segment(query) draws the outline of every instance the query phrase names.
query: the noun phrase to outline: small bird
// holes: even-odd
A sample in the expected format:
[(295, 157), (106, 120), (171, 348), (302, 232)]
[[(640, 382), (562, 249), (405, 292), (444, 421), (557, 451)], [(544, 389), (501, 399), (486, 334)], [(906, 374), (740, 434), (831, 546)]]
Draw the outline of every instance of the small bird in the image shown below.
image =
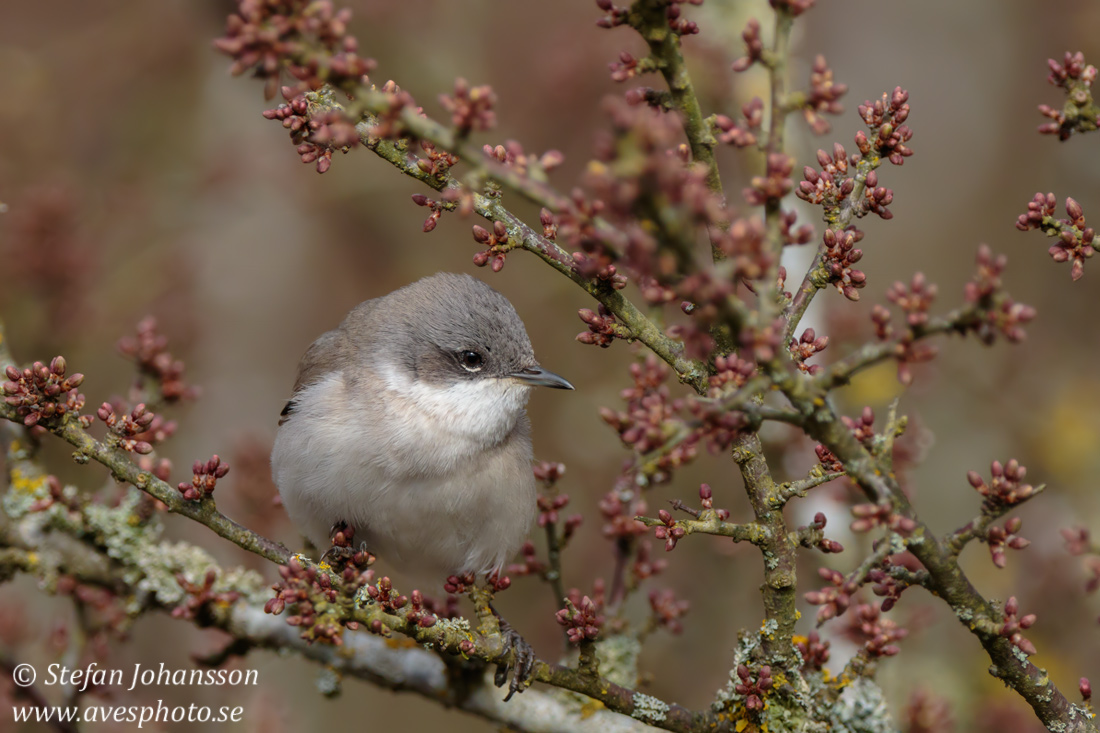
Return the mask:
[(472, 573), (483, 576), (499, 569), (523, 544), (535, 516), (536, 496), (529, 421), (524, 410), (532, 386), (574, 389), (567, 380), (539, 366), (521, 319), (505, 296), (471, 276), (440, 273), (354, 307), (339, 327), (318, 337), (301, 359), (292, 397), (284, 407), (271, 458), (274, 479), (293, 525), (319, 548), (328, 548), (336, 528), (352, 528), (354, 537), (385, 562), (422, 578)]

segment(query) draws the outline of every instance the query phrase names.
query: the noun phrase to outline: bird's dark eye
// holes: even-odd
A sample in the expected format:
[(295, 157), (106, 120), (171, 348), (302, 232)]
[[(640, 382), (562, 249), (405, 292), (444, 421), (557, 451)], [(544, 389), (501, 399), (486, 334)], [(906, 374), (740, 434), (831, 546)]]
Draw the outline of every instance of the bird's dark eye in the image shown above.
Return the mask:
[(478, 371), (483, 367), (484, 359), (480, 353), (469, 350), (458, 353), (460, 363), (467, 371), (474, 372)]

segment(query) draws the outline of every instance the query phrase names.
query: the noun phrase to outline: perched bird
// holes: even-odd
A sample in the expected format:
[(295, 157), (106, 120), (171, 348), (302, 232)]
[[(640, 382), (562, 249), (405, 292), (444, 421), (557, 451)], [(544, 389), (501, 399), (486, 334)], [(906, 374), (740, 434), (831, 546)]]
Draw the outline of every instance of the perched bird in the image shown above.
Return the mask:
[(319, 548), (328, 548), (334, 528), (347, 526), (381, 560), (421, 578), (473, 573), (483, 575), (499, 569), (524, 543), (536, 511), (530, 427), (525, 408), (532, 386), (574, 389), (567, 380), (540, 367), (523, 324), (508, 299), (472, 276), (440, 273), (354, 307), (339, 327), (320, 336), (302, 357), (291, 400), (285, 405), (272, 454), (273, 477), (292, 522)]

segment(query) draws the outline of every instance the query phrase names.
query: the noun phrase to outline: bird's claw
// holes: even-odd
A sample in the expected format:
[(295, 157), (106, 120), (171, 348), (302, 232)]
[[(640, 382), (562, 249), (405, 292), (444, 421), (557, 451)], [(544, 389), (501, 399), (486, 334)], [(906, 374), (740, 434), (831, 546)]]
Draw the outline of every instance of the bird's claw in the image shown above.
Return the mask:
[(332, 566), (340, 565), (348, 562), (356, 552), (355, 548), (340, 546), (332, 546), (320, 557), (320, 562), (327, 563)]
[(502, 687), (508, 680), (511, 671), (511, 679), (508, 693), (504, 700), (509, 701), (515, 693), (521, 692), (531, 685), (533, 668), (536, 658), (533, 649), (527, 641), (502, 618), (499, 619), (500, 631), (503, 640), (505, 656), (511, 651), (511, 661), (498, 664), (494, 677), (494, 682), (497, 687)]

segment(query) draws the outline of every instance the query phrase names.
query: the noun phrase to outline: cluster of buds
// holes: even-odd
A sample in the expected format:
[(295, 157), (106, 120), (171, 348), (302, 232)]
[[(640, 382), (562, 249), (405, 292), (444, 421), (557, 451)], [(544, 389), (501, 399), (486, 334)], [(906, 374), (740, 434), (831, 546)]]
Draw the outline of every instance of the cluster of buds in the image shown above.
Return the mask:
[[(713, 226), (708, 233), (715, 247), (721, 250), (732, 267), (732, 280), (744, 280), (751, 289), (749, 282), (761, 279), (773, 262), (773, 256), (769, 251), (763, 217), (737, 217), (725, 232)], [(682, 281), (679, 291), (682, 297), (689, 298), (699, 310), (691, 314), (697, 318), (709, 324), (717, 314), (717, 307), (732, 294), (727, 282), (702, 278), (703, 273), (698, 273)], [(790, 231), (788, 214), (784, 213), (780, 221), (785, 238)], [(797, 239), (805, 234), (812, 236), (812, 227), (808, 233), (802, 227), (793, 234)]]
[(396, 615), (398, 611), (408, 605), (409, 600), (407, 596), (401, 594), (394, 588), (390, 577), (383, 577), (376, 583), (366, 586), (365, 591), (370, 600), (382, 608), (385, 612)]
[(667, 568), (669, 562), (663, 558), (653, 558), (652, 553), (652, 543), (647, 539), (638, 543), (631, 569), (631, 574), (635, 581), (639, 582), (659, 574)]
[(759, 132), (763, 122), (764, 102), (758, 97), (754, 97), (742, 107), (742, 120), (735, 121), (724, 115), (717, 115), (714, 119), (714, 125), (717, 131), (717, 137), (720, 142), (732, 145), (737, 148), (743, 148), (757, 144)]
[(198, 460), (193, 463), (193, 476), (190, 483), (180, 483), (177, 488), (185, 500), (192, 501), (200, 501), (212, 495), (218, 480), (222, 478), (228, 473), (230, 468), (228, 464), (222, 463), (219, 456), (215, 455), (206, 462)]
[(324, 173), (330, 168), (333, 152), (338, 151), (345, 153), (360, 143), (359, 134), (354, 124), (342, 110), (333, 108), (317, 113), (310, 118), (308, 125), (309, 134), (305, 141), (298, 145), (296, 151), (304, 164), (316, 163), (317, 173)]
[[(744, 119), (735, 123), (724, 115), (718, 115), (713, 118), (715, 127), (721, 131), (718, 135), (718, 141), (738, 147), (746, 147), (757, 143), (757, 134), (763, 122), (763, 102), (759, 97), (755, 97), (742, 107), (742, 114)], [(795, 193), (803, 198), (802, 190)], [(824, 153), (819, 151), (819, 160)], [(811, 114), (807, 109), (807, 118)], [(828, 125), (822, 121), (827, 129)]]
[(1061, 62), (1054, 59), (1048, 59), (1049, 76), (1048, 81), (1053, 85), (1064, 89), (1067, 93), (1067, 100), (1062, 109), (1056, 109), (1044, 104), (1039, 105), (1039, 112), (1052, 121), (1040, 125), (1037, 130), (1042, 134), (1057, 134), (1062, 141), (1068, 139), (1074, 131), (1095, 131), (1100, 123), (1091, 94), (1091, 85), (1097, 75), (1097, 68), (1086, 63), (1082, 52), (1075, 53), (1065, 52)]
[(475, 576), (471, 573), (466, 573), (460, 576), (458, 575), (452, 575), (448, 577), (444, 584), (444, 590), (449, 594), (459, 595), (466, 593), (469, 588), (474, 586), (475, 582)]
[(565, 507), (569, 501), (569, 496), (566, 494), (560, 494), (555, 496), (549, 496), (545, 495), (537, 497), (537, 504), (539, 513), (537, 522), (539, 527), (545, 527), (548, 525), (556, 524), (559, 519), (559, 510)]
[(455, 80), (453, 95), (440, 94), (439, 100), (444, 109), (451, 114), (451, 122), (459, 136), (467, 136), (471, 130), (486, 131), (495, 126), (496, 116), (493, 110), (497, 97), (489, 85), (471, 87), (467, 81), (460, 77)]
[[(938, 347), (918, 340), (918, 332), (929, 320), (928, 310), (937, 293), (937, 287), (927, 282), (923, 274), (918, 272), (913, 277), (909, 287), (897, 280), (887, 291), (887, 299), (899, 306), (905, 314), (907, 328), (896, 344), (897, 377), (901, 384), (908, 385), (914, 381), (910, 365), (933, 360), (938, 353)], [(872, 309), (871, 316), (877, 338), (885, 342), (894, 336), (894, 330), (891, 325), (891, 312), (885, 307), (877, 303)]]
[(1040, 229), (1049, 236), (1057, 238), (1057, 242), (1049, 248), (1048, 253), (1055, 262), (1063, 262), (1072, 261), (1071, 270), (1071, 277), (1074, 282), (1083, 276), (1085, 260), (1093, 256), (1094, 252), (1095, 230), (1087, 226), (1082, 206), (1073, 197), (1066, 197), (1065, 206), (1068, 219), (1056, 219), (1054, 214), (1057, 201), (1053, 193), (1044, 194), (1037, 192), (1028, 205), (1027, 214), (1021, 214), (1016, 221), (1016, 227), (1020, 230)]
[(128, 415), (124, 413), (120, 416), (116, 412), (116, 406), (105, 402), (97, 411), (98, 418), (106, 424), (110, 432), (108, 440), (122, 449), (144, 455), (152, 451), (154, 445), (171, 437), (175, 432), (178, 424), (174, 421), (169, 421), (147, 409), (145, 403), (139, 403)]
[(739, 664), (736, 670), (738, 681), (734, 688), (736, 693), (744, 697), (746, 709), (751, 713), (756, 714), (762, 712), (765, 706), (764, 701), (768, 693), (774, 687), (774, 680), (771, 675), (771, 669), (769, 665), (763, 665), (757, 673), (755, 679), (747, 665)]
[(844, 110), (839, 100), (848, 90), (847, 85), (835, 82), (833, 72), (827, 64), (824, 56), (819, 54), (815, 59), (811, 71), (810, 90), (807, 96), (802, 110), (806, 120), (813, 132), (820, 135), (829, 132), (830, 124), (820, 115), (825, 114), (840, 115)]
[(157, 323), (155, 318), (151, 316), (144, 319), (137, 324), (135, 336), (123, 337), (117, 344), (117, 348), (124, 357), (135, 362), (139, 371), (139, 380), (136, 386), (140, 392), (143, 385), (142, 378), (146, 377), (154, 379), (159, 389), (160, 398), (166, 402), (173, 403), (183, 399), (192, 399), (197, 396), (198, 389), (183, 382), (184, 362), (173, 357), (167, 349), (167, 338), (157, 330)]
[(817, 622), (819, 626), (826, 621), (843, 614), (851, 605), (853, 598), (859, 587), (853, 579), (848, 579), (841, 572), (828, 568), (819, 568), (818, 572), (821, 578), (832, 584), (818, 591), (811, 591), (804, 594), (805, 600), (812, 605), (820, 606), (816, 616)]
[(639, 522), (635, 521), (635, 517), (644, 515), (647, 510), (646, 502), (631, 490), (618, 487), (608, 492), (599, 502), (598, 506), (604, 521), (602, 528), (602, 534), (609, 539), (629, 539), (648, 533), (648, 528)]
[(742, 352), (757, 363), (766, 363), (776, 358), (777, 354), (781, 351), (782, 335), (784, 324), (781, 319), (776, 319), (770, 323), (756, 328), (747, 327), (738, 334), (738, 344)]
[(855, 248), (855, 244), (862, 239), (862, 232), (850, 226), (838, 233), (830, 228), (824, 231), (824, 263), (830, 282), (847, 298), (852, 301), (858, 301), (860, 296), (858, 291), (866, 285), (866, 276), (862, 271), (852, 268), (863, 256), (862, 249)]
[(1066, 548), (1069, 553), (1074, 556), (1079, 556), (1087, 554), (1100, 554), (1100, 546), (1094, 544), (1091, 540), (1091, 533), (1086, 527), (1062, 528), (1061, 533), (1066, 543)]
[(512, 242), (507, 228), (503, 222), (494, 220), (491, 231), (479, 225), (474, 225), (472, 230), (475, 241), (487, 247), (474, 255), (473, 261), (476, 266), (482, 267), (489, 263), (492, 272), (498, 272), (504, 267), (506, 255), (515, 248), (516, 244)]
[(433, 603), (431, 599), (425, 597), (420, 590), (414, 589), (409, 596), (409, 602), (404, 611), (403, 615), (407, 623), (422, 628), (429, 628), (435, 625), (438, 619), (433, 612)]
[[(796, 195), (809, 203), (822, 206), (826, 212), (835, 212), (845, 205), (851, 205), (853, 216), (860, 217), (873, 212), (883, 219), (890, 220), (894, 214), (887, 208), (893, 201), (893, 190), (879, 185), (878, 175), (870, 163), (861, 161), (861, 155), (849, 156), (842, 144), (834, 143), (832, 155), (823, 150), (818, 150), (817, 159), (822, 171), (806, 165), (803, 170), (804, 179), (797, 188)], [(850, 195), (854, 192), (859, 179), (864, 182), (862, 199), (851, 201)], [(850, 166), (855, 168), (849, 176)]]
[(603, 613), (605, 600), (602, 580), (597, 580), (594, 590), (594, 598), (587, 595), (582, 596), (576, 588), (569, 590), (568, 597), (564, 599), (564, 607), (555, 614), (557, 622), (564, 627), (570, 642), (577, 643), (596, 639), (605, 621)]
[[(370, 137), (393, 140), (405, 137), (411, 138), (402, 117), (406, 114), (406, 110), (414, 110), (417, 115), (422, 115), (422, 110), (410, 93), (404, 90), (392, 80), (387, 80), (379, 90), (385, 95), (386, 106), (376, 114), (375, 121), (369, 132)], [(378, 90), (373, 84), (371, 90)]]
[(875, 434), (873, 426), (875, 418), (873, 408), (866, 406), (862, 409), (858, 418), (851, 418), (847, 416), (841, 416), (842, 421), (851, 431), (854, 437), (862, 444), (869, 449), (873, 447), (873, 443), (875, 438)]
[(656, 65), (649, 57), (639, 60), (627, 51), (621, 51), (617, 62), (608, 63), (611, 79), (616, 82), (622, 82), (633, 78), (640, 74), (651, 72), (656, 69)]
[(553, 487), (564, 475), (566, 471), (566, 465), (559, 462), (539, 461), (533, 468), (533, 472), (536, 479), (548, 488)]
[(187, 595), (181, 604), (172, 609), (171, 613), (172, 617), (191, 620), (196, 619), (207, 605), (229, 606), (236, 602), (242, 594), (236, 590), (230, 590), (218, 592), (214, 592), (214, 585), (218, 575), (214, 568), (207, 569), (202, 584), (191, 583), (182, 573), (177, 573), (175, 577), (177, 582)]
[(789, 345), (789, 350), (795, 363), (801, 371), (814, 376), (823, 369), (820, 365), (809, 365), (805, 362), (815, 354), (823, 351), (827, 348), (829, 340), (827, 336), (818, 337), (813, 328), (807, 328), (798, 339), (792, 339)]
[(829, 660), (830, 656), (830, 641), (821, 639), (816, 630), (810, 632), (806, 637), (795, 636), (792, 640), (802, 659), (802, 670), (820, 671)]
[(1016, 597), (1012, 596), (1005, 603), (1004, 608), (1005, 620), (999, 631), (1000, 635), (1008, 639), (1015, 646), (1026, 654), (1031, 655), (1036, 654), (1036, 649), (1032, 643), (1022, 635), (1022, 631), (1031, 627), (1037, 619), (1036, 613), (1019, 616), (1019, 605)]
[(781, 153), (769, 153), (766, 160), (765, 176), (753, 176), (750, 182), (750, 186), (743, 190), (743, 196), (750, 205), (763, 205), (769, 202), (777, 202), (793, 189), (793, 182), (790, 176), (793, 170), (794, 160), (791, 156)]
[(596, 0), (596, 5), (606, 14), (595, 22), (597, 26), (603, 28), (610, 28), (621, 25), (625, 23), (629, 14), (629, 8), (625, 7), (620, 7), (613, 5), (612, 0)]
[(882, 616), (882, 612), (878, 606), (871, 604), (859, 604), (854, 610), (851, 620), (850, 632), (865, 640), (864, 649), (871, 658), (894, 656), (900, 651), (898, 647), (894, 642), (899, 641), (908, 635), (908, 630), (900, 626), (892, 620)]
[(754, 64), (763, 60), (765, 46), (760, 34), (761, 28), (759, 21), (752, 17), (747, 23), (741, 35), (746, 47), (746, 55), (734, 61), (731, 67), (733, 71), (738, 72), (744, 71)]
[(215, 48), (235, 60), (230, 70), (236, 76), (251, 70), (255, 76), (265, 79), (265, 98), (274, 98), (282, 68), (299, 81), (300, 91), (319, 88), (326, 83), (347, 90), (377, 65), (372, 59), (359, 57), (357, 40), (346, 32), (352, 11), (345, 8), (337, 11), (329, 0), (310, 1), (304, 0), (255, 0), (240, 3), (236, 13), (229, 15), (225, 36), (214, 41)]
[(817, 444), (814, 449), (817, 458), (823, 470), (828, 473), (836, 473), (844, 470), (844, 466), (836, 456), (827, 448), (823, 445)]
[(982, 311), (974, 322), (960, 324), (960, 331), (974, 330), (983, 343), (991, 344), (999, 333), (1012, 342), (1022, 341), (1026, 336), (1023, 326), (1037, 315), (1035, 309), (1022, 303), (1015, 303), (1002, 289), (1000, 276), (1006, 266), (1007, 258), (1003, 255), (994, 256), (988, 246), (983, 244), (979, 249), (976, 260), (978, 273), (965, 287), (964, 296), (967, 302), (975, 305)]
[(850, 527), (853, 532), (866, 532), (878, 526), (883, 526), (904, 536), (908, 536), (917, 526), (915, 520), (895, 512), (888, 502), (881, 503), (866, 503), (853, 506), (850, 510), (855, 518)]
[(841, 543), (824, 537), (823, 531), (827, 524), (827, 518), (825, 514), (821, 512), (817, 512), (811, 524), (806, 527), (802, 528), (800, 533), (808, 538), (807, 542), (821, 551), (826, 554), (833, 554), (843, 552), (843, 547)]
[(756, 371), (756, 366), (753, 362), (742, 359), (737, 354), (731, 354), (726, 356), (719, 356), (715, 358), (715, 373), (708, 378), (709, 387), (708, 396), (714, 398), (733, 393), (740, 389)]
[[(76, 390), (84, 380), (84, 375), (79, 373), (66, 377), (66, 360), (58, 355), (47, 365), (37, 361), (30, 367), (21, 370), (14, 366), (6, 366), (5, 373), (8, 381), (4, 382), (2, 388), (6, 404), (13, 406), (26, 427), (32, 427), (41, 422), (71, 414), (77, 415), (85, 403), (85, 397)], [(82, 427), (88, 427), (94, 419), (90, 416), (82, 416), (78, 418)]]
[(542, 575), (548, 568), (547, 564), (538, 557), (534, 543), (529, 540), (524, 543), (520, 550), (522, 562), (508, 565), (506, 569), (509, 575), (521, 576)]
[(423, 194), (419, 193), (411, 195), (413, 202), (418, 206), (429, 208), (430, 214), (425, 220), (422, 229), (426, 233), (433, 231), (436, 227), (442, 215), (442, 212), (447, 209), (447, 205), (440, 201), (434, 200)]
[(862, 131), (856, 134), (856, 142), (861, 154), (865, 157), (873, 153), (879, 157), (885, 157), (892, 163), (899, 166), (904, 163), (904, 158), (911, 156), (913, 151), (905, 144), (912, 138), (912, 130), (904, 123), (911, 109), (908, 103), (909, 93), (900, 87), (896, 87), (892, 94), (883, 94), (881, 98), (873, 103), (868, 100), (858, 107), (859, 115), (875, 136), (871, 141)]
[(564, 156), (559, 150), (549, 150), (539, 156), (525, 152), (521, 144), (514, 140), (506, 140), (504, 144), (493, 146), (487, 145), (483, 146), (484, 153), (489, 157), (516, 170), (519, 174), (529, 176), (537, 179), (544, 177), (546, 173), (560, 166), (564, 161)]
[(303, 639), (336, 645), (342, 644), (342, 625), (334, 618), (328, 617), (334, 612), (337, 599), (342, 594), (350, 599), (362, 586), (373, 581), (373, 570), (362, 571), (350, 563), (335, 580), (328, 573), (319, 571), (314, 565), (306, 566), (292, 558), (287, 565), (279, 567), (280, 582), (272, 586), (276, 595), (267, 601), (264, 608), (266, 613), (280, 615), (288, 606), (293, 612), (287, 619), (288, 624), (302, 629), (301, 635)]
[(587, 325), (589, 330), (578, 334), (575, 338), (580, 343), (590, 345), (596, 345), (607, 349), (616, 338), (627, 339), (631, 338), (631, 333), (623, 324), (619, 323), (615, 315), (601, 303), (595, 311), (586, 308), (578, 310), (578, 316)]
[(720, 404), (713, 401), (693, 399), (688, 403), (690, 412), (698, 426), (687, 440), (694, 443), (704, 440), (708, 451), (714, 456), (726, 452), (741, 433), (749, 421), (743, 413), (729, 410)]
[(987, 531), (984, 538), (988, 546), (994, 565), (999, 568), (1004, 568), (1006, 564), (1006, 558), (1005, 554), (1006, 548), (1021, 550), (1030, 545), (1030, 541), (1017, 535), (1022, 525), (1022, 520), (1018, 517), (1014, 517), (1005, 522), (1004, 526), (991, 526)]
[[(601, 418), (616, 430), (624, 443), (638, 453), (645, 454), (665, 446), (674, 428), (682, 421), (678, 418), (684, 407), (683, 399), (671, 399), (669, 388), (666, 383), (671, 372), (650, 353), (644, 363), (634, 363), (629, 366), (635, 386), (622, 392), (622, 397), (627, 401), (626, 410), (617, 412), (608, 408), (600, 408)], [(662, 469), (672, 469), (695, 458), (694, 446), (683, 444), (675, 448), (662, 458)]]
[(657, 626), (665, 629), (673, 634), (680, 634), (683, 630), (683, 626), (680, 620), (690, 608), (690, 602), (676, 597), (675, 593), (670, 588), (660, 590), (652, 590), (648, 597), (653, 618)]
[[(426, 156), (417, 159), (417, 167), (424, 173), (441, 181), (445, 179), (449, 170), (458, 163), (459, 157), (450, 152), (438, 150), (433, 142), (426, 140), (420, 140), (419, 143)], [(444, 191), (443, 196), (447, 197), (449, 191)]]
[(1048, 59), (1048, 67), (1050, 71), (1048, 78), (1048, 82), (1057, 87), (1070, 88), (1076, 80), (1080, 80), (1088, 86), (1097, 78), (1097, 68), (1086, 63), (1082, 52), (1071, 53), (1067, 51), (1064, 54), (1062, 62), (1052, 59)]
[[(880, 608), (884, 612), (891, 610), (900, 598), (902, 593), (910, 586), (903, 582), (899, 582), (890, 572), (892, 567), (906, 567), (904, 562), (898, 562), (896, 558), (892, 564), (892, 558), (888, 558), (882, 567), (872, 568), (868, 573), (867, 577), (872, 589), (873, 594), (883, 598)], [(900, 557), (914, 564), (920, 565), (910, 554), (904, 554)], [(911, 570), (914, 568), (905, 568)]]
[[(849, 165), (847, 152), (840, 143), (834, 143), (832, 155), (820, 148), (817, 152), (817, 159), (821, 172), (811, 166), (805, 166), (803, 170), (804, 181), (800, 182), (795, 194), (800, 198), (811, 204), (823, 206), (827, 212), (836, 210), (855, 189), (855, 178), (848, 175)], [(873, 170), (868, 172), (867, 176), (874, 174)], [(873, 181), (877, 184), (877, 173)]]
[(886, 296), (888, 300), (898, 306), (906, 315), (906, 324), (911, 328), (918, 328), (925, 325), (928, 320), (928, 311), (939, 290), (935, 284), (928, 283), (923, 273), (917, 272), (913, 277), (909, 286), (899, 281), (895, 282), (887, 291)]
[(1003, 464), (994, 460), (991, 465), (991, 481), (988, 485), (979, 473), (970, 470), (967, 474), (967, 481), (984, 497), (983, 508), (993, 511), (1020, 504), (1033, 496), (1037, 492), (1034, 487), (1023, 482), (1026, 475), (1026, 469), (1014, 458)]
[(697, 34), (699, 29), (697, 24), (682, 17), (681, 4), (685, 3), (695, 5), (701, 5), (704, 0), (667, 0), (666, 16), (669, 28), (677, 35), (681, 36)]
[(658, 513), (658, 518), (664, 524), (658, 525), (654, 528), (654, 534), (656, 538), (665, 542), (665, 550), (670, 551), (674, 549), (678, 541), (686, 534), (686, 530), (673, 519), (671, 515), (667, 510), (661, 509)]

